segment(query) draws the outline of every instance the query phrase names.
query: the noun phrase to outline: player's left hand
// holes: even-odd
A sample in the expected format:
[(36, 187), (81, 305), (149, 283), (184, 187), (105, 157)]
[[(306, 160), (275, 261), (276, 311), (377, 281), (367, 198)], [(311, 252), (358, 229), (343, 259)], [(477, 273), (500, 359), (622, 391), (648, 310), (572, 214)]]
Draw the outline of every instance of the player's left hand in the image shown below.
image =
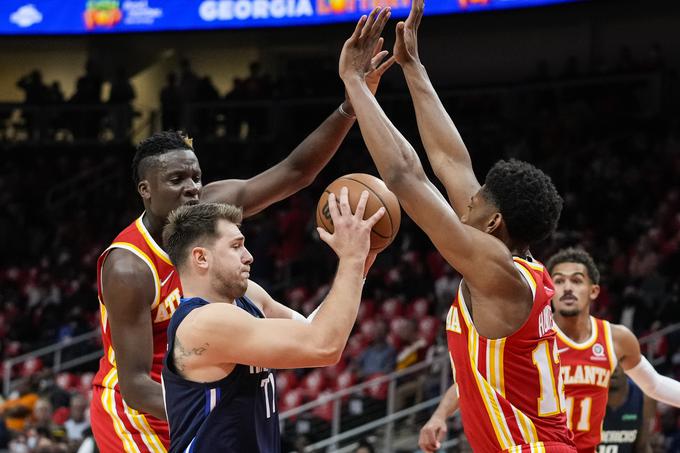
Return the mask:
[[(376, 7), (368, 17), (362, 16), (358, 22), (354, 32), (345, 43), (340, 56), (339, 73), (342, 80), (346, 81), (356, 76), (368, 84), (368, 80), (374, 81), (376, 90), (378, 85), (374, 80), (376, 75), (378, 81), (383, 72), (392, 65), (393, 61), (388, 60), (380, 64), (388, 54), (387, 50), (382, 50), (381, 34), (387, 21), (391, 14), (390, 7), (382, 9)], [(370, 72), (381, 71), (369, 77)]]
[[(366, 73), (364, 78), (367, 86), (373, 95), (375, 95), (379, 86), (381, 78), (386, 71), (396, 62), (396, 58), (392, 56), (386, 60), (384, 60), (388, 52), (382, 49), (384, 42), (384, 38), (380, 37), (374, 50), (374, 55), (371, 61), (369, 73)], [(349, 96), (345, 92), (345, 100), (343, 104), (343, 110), (350, 114), (355, 114)]]

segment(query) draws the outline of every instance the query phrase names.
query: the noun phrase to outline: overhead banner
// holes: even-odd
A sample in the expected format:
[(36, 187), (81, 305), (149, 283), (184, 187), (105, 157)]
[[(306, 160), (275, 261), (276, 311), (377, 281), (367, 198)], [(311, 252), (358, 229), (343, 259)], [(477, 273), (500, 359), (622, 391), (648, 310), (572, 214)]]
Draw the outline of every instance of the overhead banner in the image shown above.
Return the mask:
[[(354, 21), (377, 6), (391, 6), (394, 17), (407, 17), (412, 0), (86, 0), (0, 0), (0, 34), (9, 35), (119, 33), (238, 28), (313, 25)], [(427, 0), (426, 15), (445, 14), (537, 6), (566, 2), (574, 0)]]

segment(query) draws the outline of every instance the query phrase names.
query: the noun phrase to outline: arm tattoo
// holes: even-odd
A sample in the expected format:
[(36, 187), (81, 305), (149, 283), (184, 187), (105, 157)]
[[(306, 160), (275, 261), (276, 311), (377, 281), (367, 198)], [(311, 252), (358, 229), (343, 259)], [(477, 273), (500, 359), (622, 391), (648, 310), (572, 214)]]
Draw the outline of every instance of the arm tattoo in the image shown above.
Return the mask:
[(202, 355), (207, 349), (210, 344), (206, 342), (203, 346), (192, 348), (185, 348), (180, 341), (178, 337), (175, 338), (174, 356), (174, 360), (176, 369), (182, 372), (185, 370), (186, 366), (185, 360), (193, 355)]

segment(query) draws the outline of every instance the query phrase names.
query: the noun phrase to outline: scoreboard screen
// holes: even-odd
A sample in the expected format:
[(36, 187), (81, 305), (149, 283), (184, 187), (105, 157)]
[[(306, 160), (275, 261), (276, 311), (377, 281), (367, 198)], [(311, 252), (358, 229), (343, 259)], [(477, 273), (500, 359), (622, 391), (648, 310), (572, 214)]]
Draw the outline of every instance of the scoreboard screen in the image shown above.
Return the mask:
[[(1, 0), (0, 5), (0, 34), (11, 35), (122, 33), (193, 30), (316, 25), (343, 22), (353, 22), (377, 6), (391, 6), (395, 19), (408, 16), (411, 0), (31, 0)], [(502, 9), (521, 8), (569, 2), (575, 0), (427, 0), (425, 15), (463, 13)]]

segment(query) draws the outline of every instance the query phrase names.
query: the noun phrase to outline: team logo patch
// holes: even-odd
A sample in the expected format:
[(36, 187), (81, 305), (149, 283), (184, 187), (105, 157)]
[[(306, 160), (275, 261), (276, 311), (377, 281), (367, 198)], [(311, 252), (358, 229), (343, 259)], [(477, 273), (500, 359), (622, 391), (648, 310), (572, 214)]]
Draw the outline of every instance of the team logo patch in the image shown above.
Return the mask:
[(594, 356), (600, 357), (604, 356), (604, 348), (600, 343), (596, 343), (592, 348), (592, 352)]

